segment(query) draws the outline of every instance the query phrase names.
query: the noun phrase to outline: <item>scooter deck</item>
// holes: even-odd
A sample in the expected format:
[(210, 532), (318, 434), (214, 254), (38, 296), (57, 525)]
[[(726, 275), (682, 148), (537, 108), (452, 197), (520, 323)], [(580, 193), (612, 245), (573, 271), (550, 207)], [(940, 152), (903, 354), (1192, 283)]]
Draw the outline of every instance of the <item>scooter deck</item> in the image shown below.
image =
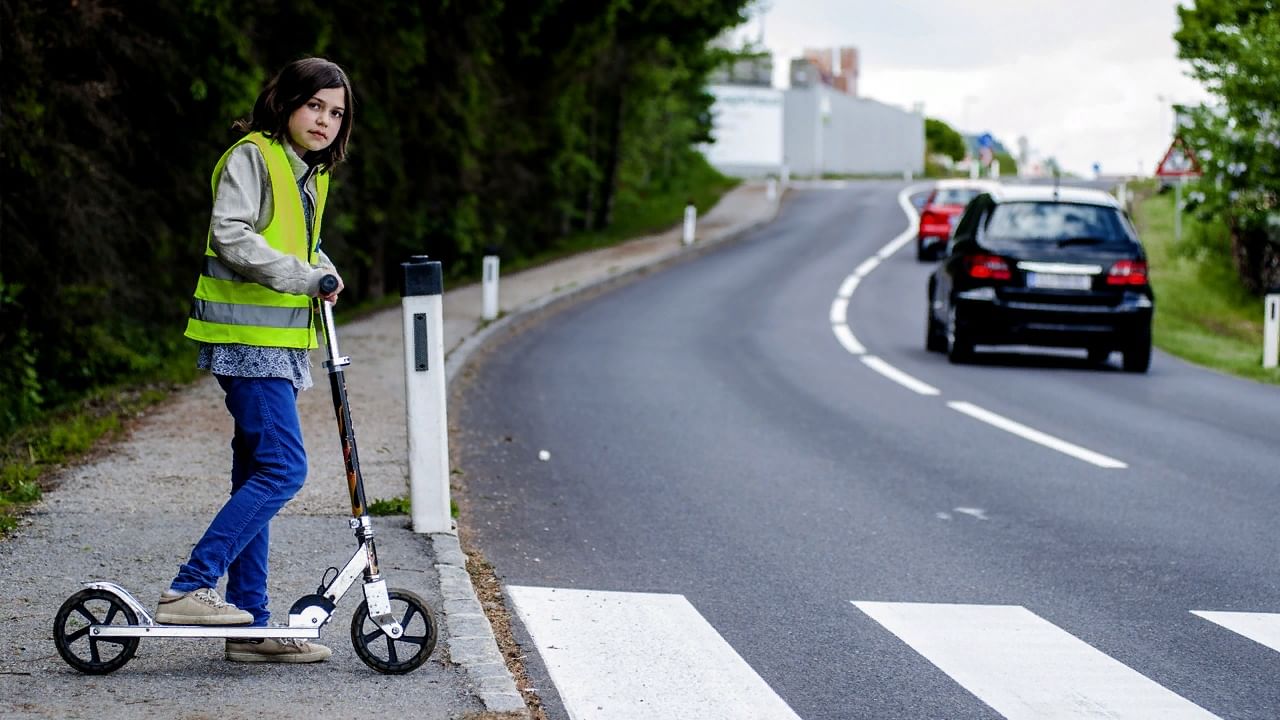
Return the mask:
[(312, 639), (320, 637), (320, 628), (313, 627), (299, 628), (292, 628), (285, 626), (210, 626), (154, 624), (152, 625), (113, 625), (109, 626), (97, 625), (91, 627), (90, 634), (98, 638), (113, 637), (199, 638), (203, 637), (235, 639), (240, 638), (254, 639), (259, 638), (303, 638)]

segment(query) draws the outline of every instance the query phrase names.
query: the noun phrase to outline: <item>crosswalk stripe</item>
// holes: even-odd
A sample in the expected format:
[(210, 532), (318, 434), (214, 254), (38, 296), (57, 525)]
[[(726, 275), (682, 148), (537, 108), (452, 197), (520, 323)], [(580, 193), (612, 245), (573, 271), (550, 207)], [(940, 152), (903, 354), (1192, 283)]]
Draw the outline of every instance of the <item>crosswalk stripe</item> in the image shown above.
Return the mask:
[(1217, 611), (1191, 611), (1196, 615), (1276, 651), (1280, 651), (1280, 614), (1270, 613), (1231, 612)]
[(1020, 606), (907, 603), (853, 601), (854, 605), (918, 652), (971, 693), (1010, 720), (1102, 718), (1121, 720), (1132, 718), (1175, 720), (1217, 717)]
[(685, 720), (799, 720), (797, 716), (682, 595), (578, 590), (508, 585), (508, 592), (516, 611), (534, 641), (570, 717), (577, 720), (638, 720), (642, 718), (681, 718)]

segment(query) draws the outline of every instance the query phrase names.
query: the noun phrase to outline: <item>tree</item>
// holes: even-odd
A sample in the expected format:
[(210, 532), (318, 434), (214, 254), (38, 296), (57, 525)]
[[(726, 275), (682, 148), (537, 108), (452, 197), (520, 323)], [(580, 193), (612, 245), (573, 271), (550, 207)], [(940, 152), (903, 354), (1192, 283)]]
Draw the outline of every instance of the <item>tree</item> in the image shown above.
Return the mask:
[(994, 153), (994, 160), (999, 162), (1000, 171), (1002, 176), (1016, 176), (1018, 172), (1018, 165), (1016, 160), (1008, 151), (1001, 150)]
[(96, 386), (137, 378), (191, 348), (180, 335), (209, 224), (210, 170), (235, 137), (231, 122), (247, 114), (266, 76), (301, 55), (326, 56), (348, 69), (355, 91), (350, 162), (337, 166), (323, 228), (324, 250), (341, 268), (351, 301), (380, 297), (394, 287), (399, 261), (423, 253), (442, 261), (451, 280), (477, 270), (485, 248), (499, 244), (512, 260), (539, 255), (572, 231), (605, 228), (618, 210), (644, 196), (659, 197), (707, 166), (690, 146), (708, 139), (711, 100), (702, 86), (717, 57), (707, 41), (741, 20), (745, 0), (478, 0), (459, 2), (336, 0), (320, 12), (302, 0), (123, 3), (113, 0), (43, 3), (0, 0), (0, 48), (4, 48), (0, 162), (0, 344), (10, 352), (0, 370), (0, 436), (43, 410), (72, 402)]
[(1190, 61), (1192, 74), (1214, 97), (1213, 104), (1178, 108), (1186, 122), (1181, 135), (1195, 150), (1205, 175), (1195, 192), (1201, 215), (1224, 217), (1231, 232), (1231, 253), (1244, 286), (1255, 293), (1280, 285), (1280, 110), (1275, 103), (1280, 94), (1280, 14), (1271, 0), (1200, 0), (1192, 7), (1179, 7), (1180, 28), (1174, 34), (1180, 58)]
[(943, 121), (933, 118), (925, 118), (925, 132), (926, 156), (941, 155), (948, 157), (953, 161), (958, 161), (964, 158), (966, 151), (966, 146), (964, 138), (950, 126)]

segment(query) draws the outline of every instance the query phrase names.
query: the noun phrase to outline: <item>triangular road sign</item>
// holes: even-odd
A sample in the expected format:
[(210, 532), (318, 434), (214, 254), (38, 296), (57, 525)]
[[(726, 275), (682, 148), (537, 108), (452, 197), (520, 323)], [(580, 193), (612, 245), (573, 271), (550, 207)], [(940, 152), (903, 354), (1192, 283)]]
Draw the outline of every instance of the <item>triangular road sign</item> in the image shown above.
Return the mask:
[(1174, 138), (1169, 149), (1160, 163), (1155, 173), (1157, 177), (1199, 177), (1202, 173), (1194, 152), (1180, 136)]

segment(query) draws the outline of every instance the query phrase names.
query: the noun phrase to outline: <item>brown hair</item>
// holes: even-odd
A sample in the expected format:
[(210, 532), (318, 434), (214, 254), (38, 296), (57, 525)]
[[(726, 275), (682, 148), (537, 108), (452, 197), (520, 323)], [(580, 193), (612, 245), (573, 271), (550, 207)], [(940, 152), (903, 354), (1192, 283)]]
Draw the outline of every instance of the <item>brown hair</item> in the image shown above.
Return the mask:
[(256, 101), (250, 118), (239, 120), (234, 125), (235, 129), (247, 132), (259, 131), (280, 143), (288, 140), (288, 123), (292, 113), (312, 98), (317, 91), (329, 88), (343, 88), (345, 97), (345, 109), (339, 130), (332, 143), (324, 150), (306, 153), (304, 160), (319, 167), (320, 171), (327, 171), (344, 159), (353, 121), (353, 108), (354, 100), (350, 82), (345, 72), (336, 64), (325, 59), (313, 57), (300, 59), (286, 65), (265, 86)]

